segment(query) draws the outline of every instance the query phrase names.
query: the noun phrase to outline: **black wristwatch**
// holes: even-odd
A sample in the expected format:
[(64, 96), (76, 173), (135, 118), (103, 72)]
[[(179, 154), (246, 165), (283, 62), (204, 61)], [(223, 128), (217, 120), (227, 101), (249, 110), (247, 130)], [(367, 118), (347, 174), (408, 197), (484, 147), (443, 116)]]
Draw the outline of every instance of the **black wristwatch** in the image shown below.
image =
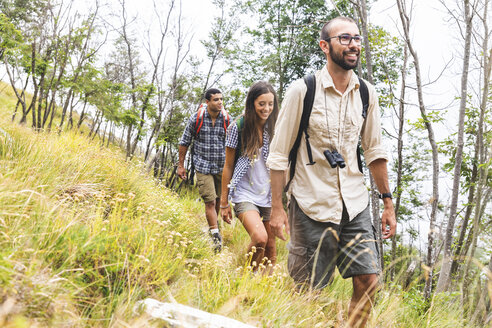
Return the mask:
[(389, 193), (385, 193), (379, 194), (379, 198), (381, 199), (388, 198), (392, 199), (392, 194), (390, 191)]

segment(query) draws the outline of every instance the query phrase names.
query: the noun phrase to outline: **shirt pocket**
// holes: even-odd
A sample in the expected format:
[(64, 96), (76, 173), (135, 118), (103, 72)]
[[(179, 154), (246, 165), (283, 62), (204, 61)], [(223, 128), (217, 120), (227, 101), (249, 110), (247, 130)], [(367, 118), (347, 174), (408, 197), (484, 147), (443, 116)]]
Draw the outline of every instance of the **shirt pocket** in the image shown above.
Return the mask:
[(223, 125), (223, 122), (217, 122), (215, 128), (216, 133), (217, 137), (221, 142), (225, 142), (226, 134), (226, 132)]
[(349, 120), (347, 120), (346, 127), (347, 131), (349, 132), (347, 136), (347, 139), (354, 143), (354, 141), (358, 142), (359, 138), (359, 136), (364, 120), (362, 116), (358, 111), (354, 110), (355, 111), (351, 111)]
[[(328, 129), (326, 114), (316, 110), (315, 111), (314, 107), (310, 117), (309, 124), (307, 131), (309, 135), (310, 139), (309, 140), (311, 145), (316, 147), (325, 149), (329, 145), (327, 144), (329, 134)], [(336, 126), (336, 122), (330, 122), (330, 126)], [(329, 142), (333, 142), (331, 139)], [(337, 130), (332, 131), (330, 132), (334, 132)]]

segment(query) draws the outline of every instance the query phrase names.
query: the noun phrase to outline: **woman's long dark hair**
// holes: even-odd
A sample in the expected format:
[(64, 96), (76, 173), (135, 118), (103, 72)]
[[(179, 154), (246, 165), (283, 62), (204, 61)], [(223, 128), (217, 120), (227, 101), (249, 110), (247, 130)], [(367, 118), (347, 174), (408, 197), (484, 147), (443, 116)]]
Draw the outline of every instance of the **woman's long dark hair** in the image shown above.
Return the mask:
[(273, 137), (276, 122), (279, 110), (277, 94), (271, 84), (264, 81), (260, 81), (253, 84), (249, 90), (246, 99), (244, 117), (244, 126), (242, 130), (241, 139), (242, 149), (241, 149), (243, 156), (247, 156), (248, 158), (253, 159), (257, 156), (262, 145), (261, 138), (258, 131), (259, 119), (254, 106), (254, 101), (260, 96), (264, 94), (271, 93), (274, 95), (274, 102), (273, 109), (268, 118), (263, 129), (267, 129), (271, 141)]

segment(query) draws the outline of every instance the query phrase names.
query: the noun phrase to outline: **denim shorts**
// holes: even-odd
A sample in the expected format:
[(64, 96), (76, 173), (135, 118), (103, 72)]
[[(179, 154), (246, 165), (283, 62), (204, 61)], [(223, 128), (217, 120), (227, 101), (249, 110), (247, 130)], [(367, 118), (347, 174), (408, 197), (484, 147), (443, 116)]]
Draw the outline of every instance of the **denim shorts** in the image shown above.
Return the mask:
[(258, 212), (263, 221), (265, 222), (270, 220), (271, 208), (272, 207), (264, 207), (258, 206), (250, 202), (239, 202), (241, 203), (236, 203), (234, 206), (234, 211), (236, 216), (247, 211), (253, 210)]
[(289, 251), (288, 260), (288, 272), (297, 283), (308, 283), (315, 288), (323, 288), (330, 282), (336, 265), (343, 278), (366, 274), (376, 274), (380, 272), (378, 261), (378, 252), (376, 244), (375, 232), (370, 215), (369, 206), (351, 221), (348, 220), (348, 214), (344, 205), (342, 217), (340, 224), (312, 220), (302, 212), (292, 195), (289, 209), (290, 241), (287, 246)]

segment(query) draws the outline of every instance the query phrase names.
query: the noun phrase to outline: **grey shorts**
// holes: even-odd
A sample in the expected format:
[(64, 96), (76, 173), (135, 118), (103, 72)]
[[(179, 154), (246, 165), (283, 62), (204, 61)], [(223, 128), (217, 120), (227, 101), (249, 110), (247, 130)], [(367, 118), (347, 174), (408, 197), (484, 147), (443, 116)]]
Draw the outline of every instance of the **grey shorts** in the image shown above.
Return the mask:
[(254, 204), (250, 202), (239, 202), (241, 203), (236, 203), (234, 206), (234, 211), (236, 216), (247, 211), (253, 210), (257, 211), (264, 222), (269, 221), (271, 212), (271, 207), (261, 207)]
[(289, 252), (288, 259), (288, 272), (297, 283), (307, 283), (316, 288), (323, 288), (330, 282), (336, 265), (344, 279), (358, 275), (379, 273), (378, 254), (376, 243), (375, 232), (370, 215), (369, 206), (351, 221), (348, 220), (348, 215), (344, 204), (341, 224), (314, 221), (305, 215), (299, 207), (294, 197), (291, 198), (289, 210), (290, 240), (288, 247)]

